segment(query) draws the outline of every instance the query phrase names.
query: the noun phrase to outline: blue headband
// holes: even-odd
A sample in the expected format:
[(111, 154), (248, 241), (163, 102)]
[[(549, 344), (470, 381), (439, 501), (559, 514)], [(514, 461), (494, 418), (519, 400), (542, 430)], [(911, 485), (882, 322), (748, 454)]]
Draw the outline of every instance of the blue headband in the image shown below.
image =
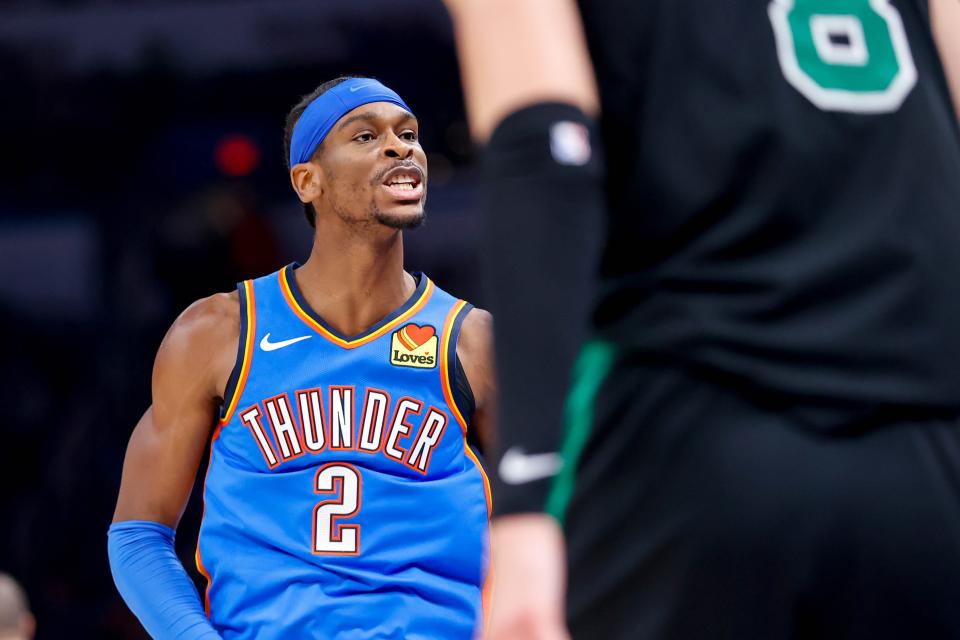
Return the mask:
[(320, 95), (307, 106), (294, 128), (290, 148), (290, 166), (309, 161), (317, 149), (335, 125), (345, 114), (362, 105), (377, 102), (385, 102), (396, 104), (411, 113), (410, 109), (397, 93), (375, 80), (368, 78), (353, 78), (339, 84)]

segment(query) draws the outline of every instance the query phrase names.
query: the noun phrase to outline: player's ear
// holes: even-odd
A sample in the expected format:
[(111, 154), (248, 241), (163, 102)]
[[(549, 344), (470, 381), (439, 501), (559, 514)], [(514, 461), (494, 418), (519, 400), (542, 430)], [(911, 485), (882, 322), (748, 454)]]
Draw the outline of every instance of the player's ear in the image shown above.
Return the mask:
[(291, 183), (299, 198), (304, 204), (312, 202), (322, 195), (322, 170), (315, 162), (306, 162), (294, 165), (290, 171)]

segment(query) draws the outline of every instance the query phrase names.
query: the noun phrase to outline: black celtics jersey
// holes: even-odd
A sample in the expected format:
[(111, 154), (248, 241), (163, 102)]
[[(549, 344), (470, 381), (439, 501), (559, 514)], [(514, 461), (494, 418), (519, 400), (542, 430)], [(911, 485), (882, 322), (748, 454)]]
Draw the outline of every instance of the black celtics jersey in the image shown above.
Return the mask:
[(774, 396), (850, 406), (859, 411), (888, 406), (940, 409), (960, 408), (960, 134), (931, 32), (925, 2), (914, 0), (584, 0), (581, 8), (601, 89), (611, 221), (603, 263), (603, 291), (597, 313), (601, 333), (638, 352), (678, 359)]

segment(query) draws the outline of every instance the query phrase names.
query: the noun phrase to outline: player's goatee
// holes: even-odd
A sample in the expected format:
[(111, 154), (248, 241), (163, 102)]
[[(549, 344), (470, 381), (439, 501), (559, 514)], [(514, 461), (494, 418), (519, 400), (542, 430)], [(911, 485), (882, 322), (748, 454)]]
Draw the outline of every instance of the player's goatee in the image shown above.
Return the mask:
[(396, 229), (401, 230), (415, 229), (425, 224), (426, 214), (422, 211), (415, 215), (399, 215), (378, 211), (375, 215), (376, 220), (383, 225)]

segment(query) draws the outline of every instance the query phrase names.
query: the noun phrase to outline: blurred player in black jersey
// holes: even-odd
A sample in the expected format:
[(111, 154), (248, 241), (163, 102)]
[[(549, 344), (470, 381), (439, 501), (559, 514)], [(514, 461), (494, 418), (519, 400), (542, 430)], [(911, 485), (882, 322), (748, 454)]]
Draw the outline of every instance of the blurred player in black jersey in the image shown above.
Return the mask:
[[(455, 23), (471, 127), (484, 148), (484, 207), (502, 392), (493, 538), (495, 589), (491, 639), (514, 639), (607, 638), (960, 638), (960, 130), (950, 88), (960, 97), (960, 0), (820, 0), (588, 0), (577, 7), (569, 0), (446, 0)], [(567, 373), (584, 333), (570, 392)], [(593, 283), (600, 244), (599, 283)]]

